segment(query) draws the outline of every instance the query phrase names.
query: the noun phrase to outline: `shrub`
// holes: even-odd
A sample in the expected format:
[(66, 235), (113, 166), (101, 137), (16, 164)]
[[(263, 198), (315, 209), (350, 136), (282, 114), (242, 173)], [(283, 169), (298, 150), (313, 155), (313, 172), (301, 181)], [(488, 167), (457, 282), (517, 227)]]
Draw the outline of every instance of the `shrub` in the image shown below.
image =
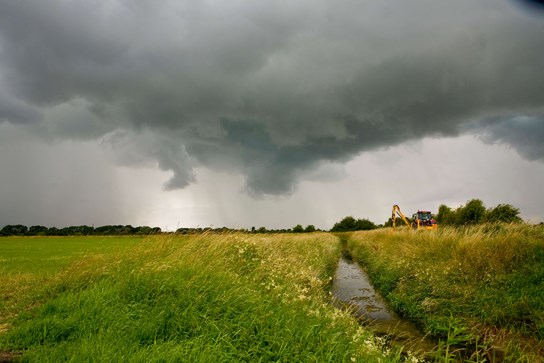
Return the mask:
[(486, 222), (496, 223), (500, 222), (509, 223), (519, 223), (523, 221), (519, 216), (519, 209), (514, 207), (509, 204), (499, 204), (494, 208), (490, 209), (487, 213), (485, 219)]
[(374, 223), (367, 219), (356, 219), (351, 216), (347, 216), (339, 222), (335, 224), (331, 230), (331, 232), (344, 232), (349, 231), (366, 230), (370, 230), (378, 228)]

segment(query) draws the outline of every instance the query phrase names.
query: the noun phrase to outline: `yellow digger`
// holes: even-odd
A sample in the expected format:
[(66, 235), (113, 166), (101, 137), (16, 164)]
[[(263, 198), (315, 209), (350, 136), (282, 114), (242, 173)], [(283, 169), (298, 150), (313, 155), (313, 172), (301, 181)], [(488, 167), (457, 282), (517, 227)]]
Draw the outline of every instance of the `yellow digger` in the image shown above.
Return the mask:
[(396, 217), (399, 216), (405, 223), (409, 227), (415, 229), (419, 229), (434, 230), (438, 228), (438, 225), (436, 221), (433, 217), (430, 211), (419, 211), (413, 214), (411, 222), (403, 213), (398, 205), (393, 205), (392, 214), (392, 224), (393, 232), (396, 228)]

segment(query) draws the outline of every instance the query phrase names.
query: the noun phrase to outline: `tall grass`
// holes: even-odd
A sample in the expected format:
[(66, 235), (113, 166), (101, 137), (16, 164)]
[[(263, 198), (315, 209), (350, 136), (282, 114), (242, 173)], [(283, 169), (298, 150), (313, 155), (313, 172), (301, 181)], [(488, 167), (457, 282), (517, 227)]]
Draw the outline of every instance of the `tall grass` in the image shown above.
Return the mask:
[(376, 286), (401, 314), (417, 322), (429, 333), (466, 351), (473, 350), (487, 350), (484, 355), (489, 360), (492, 355), (505, 355), (508, 359), (534, 362), (543, 360), (544, 344), (544, 228), (540, 226), (516, 225), (490, 225), (458, 229), (442, 228), (437, 231), (419, 231), (401, 230), (394, 233), (385, 229), (351, 235), (348, 245), (352, 253), (368, 270)]
[(6, 334), (0, 334), (0, 351), (23, 352), (22, 360), (32, 362), (85, 361), (126, 361), (133, 362), (166, 361), (212, 362), (307, 361), (328, 362), (332, 361), (395, 362), (403, 359), (398, 352), (389, 352), (380, 341), (362, 328), (348, 314), (333, 308), (328, 302), (327, 291), (340, 251), (338, 240), (329, 234), (255, 236), (240, 234), (195, 236), (159, 236), (147, 239), (132, 249), (111, 254), (96, 255), (79, 260), (45, 281), (42, 287), (24, 292), (19, 304), (19, 312)]

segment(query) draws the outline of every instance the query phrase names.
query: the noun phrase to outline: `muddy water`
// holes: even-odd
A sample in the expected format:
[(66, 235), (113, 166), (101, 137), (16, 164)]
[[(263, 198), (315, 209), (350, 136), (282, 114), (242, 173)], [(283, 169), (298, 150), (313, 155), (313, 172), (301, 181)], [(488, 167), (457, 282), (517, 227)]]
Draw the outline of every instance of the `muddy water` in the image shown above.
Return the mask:
[(332, 291), (334, 298), (334, 302), (337, 307), (349, 309), (360, 320), (363, 325), (367, 325), (378, 334), (390, 336), (392, 344), (400, 344), (404, 346), (406, 350), (422, 352), (429, 352), (434, 348), (435, 344), (426, 338), (411, 322), (401, 319), (394, 311), (389, 308), (384, 300), (375, 290), (371, 284), (368, 276), (365, 271), (361, 269), (359, 265), (348, 258), (344, 257), (340, 259), (333, 282), (333, 287)]

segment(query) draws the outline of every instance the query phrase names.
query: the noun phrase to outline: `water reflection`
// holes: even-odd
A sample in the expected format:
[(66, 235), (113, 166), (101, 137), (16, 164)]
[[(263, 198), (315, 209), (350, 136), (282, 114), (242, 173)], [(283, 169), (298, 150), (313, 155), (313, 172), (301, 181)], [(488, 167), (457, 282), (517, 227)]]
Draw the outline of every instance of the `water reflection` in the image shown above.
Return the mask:
[(384, 300), (374, 289), (370, 283), (367, 274), (355, 263), (344, 258), (342, 258), (339, 262), (333, 283), (333, 294), (335, 298), (340, 305), (347, 305), (352, 308), (355, 315), (370, 320), (391, 320), (398, 319), (397, 315), (393, 312), (389, 310)]

